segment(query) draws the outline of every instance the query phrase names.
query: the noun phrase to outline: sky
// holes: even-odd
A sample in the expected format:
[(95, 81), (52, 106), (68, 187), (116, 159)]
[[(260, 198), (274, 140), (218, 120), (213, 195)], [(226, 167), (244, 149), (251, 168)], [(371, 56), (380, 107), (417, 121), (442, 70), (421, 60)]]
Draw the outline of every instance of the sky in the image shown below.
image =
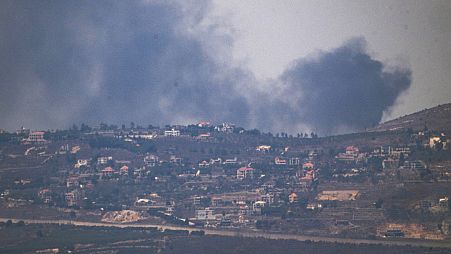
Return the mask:
[(237, 1), (233, 0), (165, 1), (154, 0), (128, 1), (13, 1), (5, 0), (0, 2), (0, 128), (13, 130), (23, 126), (33, 129), (49, 129), (64, 128), (84, 122), (93, 125), (103, 122), (128, 125), (131, 121), (143, 125), (188, 124), (206, 120), (214, 123), (231, 122), (247, 128), (258, 128), (264, 131), (297, 133), (313, 131), (325, 135), (361, 131), (382, 121), (451, 101), (450, 67), (451, 61), (451, 1), (445, 1)]
[(451, 14), (451, 1), (382, 0), (378, 1), (337, 1), (249, 0), (245, 1), (232, 0), (228, 1), (216, 1), (215, 15), (221, 19), (226, 16), (234, 31), (235, 44), (233, 48), (234, 57), (248, 66), (259, 79), (275, 78), (293, 61), (300, 57), (306, 57), (319, 51), (333, 49), (351, 37), (362, 36), (367, 40), (371, 55), (389, 66), (399, 64), (410, 67), (412, 71), (412, 85), (399, 99), (383, 120), (400, 116), (440, 104), (451, 102)]

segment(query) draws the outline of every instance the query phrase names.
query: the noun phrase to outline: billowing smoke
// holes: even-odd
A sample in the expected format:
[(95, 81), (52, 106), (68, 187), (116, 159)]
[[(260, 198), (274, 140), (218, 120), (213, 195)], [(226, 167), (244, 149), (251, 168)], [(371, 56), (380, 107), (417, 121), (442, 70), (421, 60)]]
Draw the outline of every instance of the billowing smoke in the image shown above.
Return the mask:
[(385, 68), (383, 63), (372, 58), (366, 51), (366, 41), (362, 38), (356, 38), (347, 42), (342, 46), (330, 52), (322, 52), (316, 57), (298, 60), (282, 74), (279, 81), (283, 92), (279, 104), (279, 111), (284, 112), (288, 120), (295, 124), (302, 124), (313, 130), (322, 134), (331, 134), (362, 130), (380, 123), (383, 112), (390, 108), (395, 102), (400, 93), (408, 88), (411, 82), (411, 70), (400, 68)]
[(194, 31), (208, 9), (208, 3), (197, 2), (148, 1), (0, 1), (0, 36), (2, 40), (0, 45), (1, 103), (0, 115), (3, 128), (16, 128), (21, 125), (43, 128), (67, 127), (74, 123), (86, 122), (97, 124), (101, 121), (112, 123), (129, 123), (133, 121), (145, 124), (185, 123), (202, 119), (242, 123), (248, 113), (247, 101), (237, 93), (236, 87), (246, 80), (246, 75), (239, 69), (234, 69), (219, 61), (208, 51), (203, 39), (195, 36), (215, 37), (215, 30), (207, 27), (204, 32)]
[(246, 127), (256, 127), (268, 131), (313, 131), (323, 134), (360, 130), (378, 123), (384, 111), (394, 104), (398, 95), (410, 86), (410, 71), (401, 69), (387, 70), (381, 62), (373, 59), (366, 51), (363, 39), (352, 40), (341, 47), (313, 58), (298, 60), (276, 80), (257, 82), (249, 71), (232, 66), (230, 51), (233, 41), (227, 34), (220, 34), (214, 25), (205, 25), (204, 18), (209, 9), (209, 2), (171, 1), (5, 1), (0, 1), (0, 105), (0, 128), (14, 129), (22, 125), (33, 128), (61, 128), (82, 122), (96, 124), (103, 122), (121, 124), (133, 121), (143, 124), (191, 123), (202, 119), (217, 123), (228, 121)]

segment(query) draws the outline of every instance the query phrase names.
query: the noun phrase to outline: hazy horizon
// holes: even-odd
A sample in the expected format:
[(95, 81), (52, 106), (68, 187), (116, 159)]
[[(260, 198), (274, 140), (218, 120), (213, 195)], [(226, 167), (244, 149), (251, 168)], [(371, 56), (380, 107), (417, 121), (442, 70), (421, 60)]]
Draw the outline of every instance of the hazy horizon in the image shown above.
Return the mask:
[(52, 129), (69, 127), (74, 123), (97, 124), (101, 122), (127, 125), (132, 121), (143, 125), (188, 124), (206, 120), (214, 123), (231, 122), (240, 126), (274, 132), (287, 131), (291, 133), (312, 131), (325, 135), (344, 133), (363, 130), (386, 120), (450, 101), (449, 73), (447, 67), (451, 61), (451, 50), (446, 42), (451, 38), (450, 19), (445, 14), (451, 7), (449, 2), (408, 2), (399, 1), (367, 2), (285, 1), (240, 2), (230, 1), (137, 1), (125, 3), (118, 1), (41, 2), (31, 1), (1, 1), (0, 34), (4, 40), (0, 45), (1, 67), (0, 116), (3, 120), (0, 127), (10, 130), (23, 126), (34, 129)]

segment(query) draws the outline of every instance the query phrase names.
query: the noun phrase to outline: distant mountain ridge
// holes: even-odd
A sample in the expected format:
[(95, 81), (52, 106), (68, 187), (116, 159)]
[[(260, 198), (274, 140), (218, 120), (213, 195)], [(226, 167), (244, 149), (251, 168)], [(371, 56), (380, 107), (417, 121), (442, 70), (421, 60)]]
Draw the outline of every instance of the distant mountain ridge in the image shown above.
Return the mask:
[(451, 131), (451, 103), (440, 105), (429, 109), (425, 109), (421, 111), (400, 117), (380, 124), (373, 128), (368, 129), (368, 131), (385, 131), (405, 129), (411, 128), (415, 131), (422, 130), (426, 127), (430, 130), (445, 131)]

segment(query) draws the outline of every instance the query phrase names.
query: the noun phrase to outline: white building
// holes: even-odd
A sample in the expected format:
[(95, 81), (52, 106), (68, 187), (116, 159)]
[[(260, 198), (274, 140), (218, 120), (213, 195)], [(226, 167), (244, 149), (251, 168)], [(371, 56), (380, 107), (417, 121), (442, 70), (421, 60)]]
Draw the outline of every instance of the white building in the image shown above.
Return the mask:
[(180, 136), (180, 132), (179, 130), (171, 129), (172, 130), (168, 130), (164, 131), (164, 136), (173, 136), (175, 137)]
[(246, 167), (242, 167), (237, 170), (236, 175), (237, 179), (242, 180), (246, 178), (253, 178), (254, 173), (255, 169), (254, 168)]
[(287, 165), (287, 161), (286, 160), (279, 157), (275, 157), (274, 162), (276, 165)]
[(171, 155), (169, 161), (170, 163), (178, 165), (182, 165), (182, 158), (180, 157), (174, 156), (176, 155)]
[(78, 204), (80, 200), (81, 199), (80, 194), (77, 190), (73, 190), (73, 191), (65, 193), (65, 199), (67, 206), (72, 207), (78, 205)]
[(294, 166), (300, 165), (300, 158), (296, 157), (293, 157), (289, 159), (288, 164)]
[(199, 220), (216, 220), (216, 215), (215, 217), (213, 209), (209, 208), (205, 208), (205, 209), (196, 210), (196, 219)]
[(101, 156), (103, 157), (99, 157), (97, 160), (97, 164), (103, 165), (108, 163), (108, 161), (112, 161), (113, 159), (113, 157), (111, 156)]
[(223, 123), (222, 125), (214, 127), (216, 128), (214, 129), (220, 132), (231, 133), (233, 133), (235, 126), (235, 125), (227, 123)]
[(149, 155), (145, 157), (144, 160), (145, 165), (149, 167), (154, 167), (158, 165), (159, 161), (159, 160), (158, 156), (154, 155)]
[(226, 165), (231, 165), (239, 163), (238, 162), (237, 158), (236, 157), (232, 159), (227, 159), (222, 163)]
[(221, 158), (213, 159), (214, 158), (210, 159), (210, 163), (211, 165), (216, 164), (222, 164), (223, 162), (223, 160)]
[(265, 207), (267, 203), (264, 201), (257, 201), (253, 203), (253, 207), (252, 208), (253, 212), (260, 213), (261, 211), (261, 209)]
[(45, 140), (44, 137), (45, 132), (40, 131), (30, 132), (28, 139), (26, 140), (33, 143), (43, 143), (47, 141)]
[(265, 202), (266, 204), (271, 205), (273, 202), (274, 204), (274, 194), (271, 194), (267, 193), (269, 194), (264, 194), (260, 196), (260, 200)]

